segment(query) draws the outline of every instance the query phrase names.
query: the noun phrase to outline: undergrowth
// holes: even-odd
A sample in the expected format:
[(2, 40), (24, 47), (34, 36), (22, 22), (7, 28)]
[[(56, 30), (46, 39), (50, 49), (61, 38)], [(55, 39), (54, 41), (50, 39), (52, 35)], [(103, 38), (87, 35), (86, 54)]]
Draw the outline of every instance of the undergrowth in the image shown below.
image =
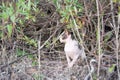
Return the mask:
[[(76, 80), (82, 78), (83, 80), (88, 71), (89, 72), (88, 68), (85, 68), (87, 64), (89, 67), (89, 63), (90, 59), (95, 58), (98, 62), (97, 72), (94, 73), (93, 80), (97, 80), (97, 76), (99, 76), (101, 72), (100, 69), (105, 67), (106, 70), (106, 67), (108, 72), (107, 76), (108, 75), (113, 72), (116, 65), (117, 65), (118, 70), (117, 71), (119, 74), (119, 58), (120, 48), (119, 44), (120, 40), (120, 26), (119, 28), (120, 22), (120, 7), (118, 3), (120, 3), (119, 0), (95, 0), (90, 0), (92, 1), (84, 0), (29, 0), (15, 0), (11, 1), (7, 0), (6, 1), (2, 0), (0, 4), (0, 46), (0, 62), (1, 74), (2, 76), (4, 72), (2, 72), (4, 68), (9, 67), (11, 68), (11, 73), (7, 74), (15, 73), (13, 69), (14, 63), (18, 62), (17, 64), (18, 66), (21, 62), (24, 67), (21, 66), (15, 68), (21, 69), (21, 67), (24, 69), (31, 61), (30, 66), (32, 66), (32, 68), (28, 69), (28, 73), (33, 73), (31, 78), (37, 80), (41, 80), (46, 79), (50, 80), (62, 78), (63, 79), (67, 79), (71, 77)], [(79, 41), (79, 42), (85, 50), (87, 56), (86, 60), (85, 65), (74, 66), (73, 71), (69, 72), (70, 71), (66, 69), (66, 60), (63, 50), (64, 45), (59, 42), (59, 36), (65, 28), (71, 31), (75, 39)], [(38, 67), (39, 65), (39, 68), (34, 70), (33, 66)], [(6, 69), (6, 75), (8, 71)], [(29, 60), (27, 63), (27, 59)], [(101, 80), (103, 80), (103, 76)], [(27, 71), (24, 72), (27, 73)], [(36, 73), (38, 74), (33, 74)]]

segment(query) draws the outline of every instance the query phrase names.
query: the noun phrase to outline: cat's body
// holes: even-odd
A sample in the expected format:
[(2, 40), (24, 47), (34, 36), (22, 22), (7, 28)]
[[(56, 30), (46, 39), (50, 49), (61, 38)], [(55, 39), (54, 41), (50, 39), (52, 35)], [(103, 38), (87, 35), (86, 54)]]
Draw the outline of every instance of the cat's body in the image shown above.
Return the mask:
[[(85, 59), (85, 55), (84, 50), (80, 45), (81, 44), (77, 43), (79, 42), (71, 38), (71, 34), (69, 33), (67, 32), (69, 31), (64, 31), (64, 32), (60, 37), (60, 41), (61, 43), (65, 43), (64, 49), (66, 56), (68, 64), (68, 67), (72, 67), (74, 63), (75, 63), (79, 56), (81, 56), (83, 60), (84, 57)], [(72, 62), (71, 60), (72, 58)]]

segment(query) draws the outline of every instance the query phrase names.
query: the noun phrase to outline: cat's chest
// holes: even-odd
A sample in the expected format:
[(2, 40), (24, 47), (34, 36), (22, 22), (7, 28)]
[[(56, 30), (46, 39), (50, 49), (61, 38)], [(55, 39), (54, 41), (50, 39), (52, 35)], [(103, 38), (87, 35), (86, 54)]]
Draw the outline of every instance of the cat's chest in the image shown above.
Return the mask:
[(64, 51), (67, 52), (75, 53), (79, 51), (80, 49), (78, 47), (78, 43), (75, 41), (71, 41), (69, 42), (68, 42), (65, 44)]

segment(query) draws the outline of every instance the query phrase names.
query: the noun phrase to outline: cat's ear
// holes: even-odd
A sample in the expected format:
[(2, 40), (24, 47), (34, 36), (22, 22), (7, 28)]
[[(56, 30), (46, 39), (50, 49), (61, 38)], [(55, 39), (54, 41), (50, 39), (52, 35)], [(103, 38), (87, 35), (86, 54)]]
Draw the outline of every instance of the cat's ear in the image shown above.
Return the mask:
[(69, 34), (68, 30), (66, 29), (64, 30), (66, 35), (68, 36)]

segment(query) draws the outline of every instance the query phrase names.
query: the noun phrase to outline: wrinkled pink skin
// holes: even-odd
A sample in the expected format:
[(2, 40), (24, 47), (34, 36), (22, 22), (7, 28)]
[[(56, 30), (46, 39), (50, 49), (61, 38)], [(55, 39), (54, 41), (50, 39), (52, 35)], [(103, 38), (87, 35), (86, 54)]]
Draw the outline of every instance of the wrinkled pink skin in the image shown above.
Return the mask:
[[(68, 64), (68, 66), (70, 69), (73, 65), (73, 63), (74, 65), (80, 55), (83, 59), (85, 57), (84, 54), (84, 50), (79, 48), (79, 44), (78, 41), (74, 40), (71, 38), (71, 34), (68, 34), (68, 32), (64, 32), (64, 34), (60, 36), (60, 41), (61, 43), (65, 43), (64, 49), (66, 56)], [(63, 36), (68, 36), (64, 39), (63, 40)], [(72, 58), (72, 62), (71, 60)]]

